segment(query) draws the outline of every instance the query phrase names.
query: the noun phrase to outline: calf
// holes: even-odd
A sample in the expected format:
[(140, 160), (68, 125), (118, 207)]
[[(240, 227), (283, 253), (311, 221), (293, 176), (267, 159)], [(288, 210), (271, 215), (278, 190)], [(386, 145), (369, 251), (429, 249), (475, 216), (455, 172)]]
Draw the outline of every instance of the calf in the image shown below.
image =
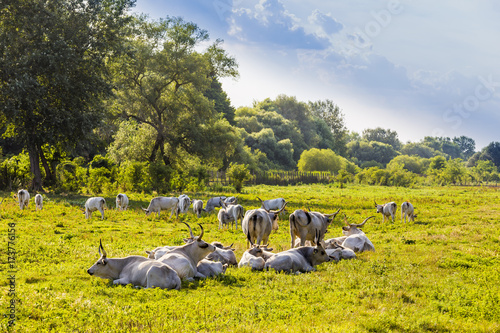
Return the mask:
[(147, 209), (142, 208), (145, 212), (148, 217), (152, 212), (156, 212), (159, 218), (161, 210), (166, 210), (171, 209), (171, 214), (169, 218), (171, 218), (175, 211), (176, 217), (178, 219), (178, 213), (177, 206), (178, 208), (179, 199), (175, 197), (156, 197), (151, 199), (150, 203)]
[(97, 211), (101, 212), (101, 219), (104, 219), (104, 207), (106, 203), (104, 198), (100, 197), (91, 197), (86, 201), (85, 206), (85, 215), (86, 219), (87, 219), (91, 218), (92, 214), (92, 212)]
[(222, 202), (227, 198), (224, 196), (218, 196), (220, 197), (216, 197), (210, 198), (207, 202), (205, 209), (202, 209), (206, 212), (209, 213), (214, 210), (215, 207), (222, 207)]
[(127, 210), (129, 204), (129, 200), (126, 194), (120, 193), (119, 193), (116, 198), (116, 209), (119, 210)]
[(414, 222), (414, 218), (417, 216), (414, 213), (414, 208), (412, 204), (408, 201), (404, 202), (403, 202), (401, 206), (401, 220), (403, 223), (403, 217), (404, 219), (405, 224), (408, 216), (408, 222)]
[(222, 203), (222, 208), (219, 210), (218, 215), (219, 225), (219, 229), (223, 228), (224, 225), (229, 225), (231, 222), (235, 227), (237, 229), (239, 219), (242, 222), (244, 215), (244, 210), (242, 206), (238, 204), (228, 206), (224, 203)]
[(386, 216), (389, 220), (389, 216), (392, 218), (392, 222), (394, 222), (397, 206), (395, 202), (390, 202), (383, 205), (378, 205), (375, 201), (375, 205), (377, 212), (377, 213), (381, 213), (383, 217), (383, 223), (385, 222), (385, 218)]
[(100, 257), (96, 263), (87, 270), (88, 274), (97, 276), (106, 279), (112, 280), (114, 284), (118, 284), (125, 285), (130, 284), (147, 288), (151, 288), (156, 287), (164, 289), (174, 289), (179, 290), (181, 286), (181, 280), (175, 271), (166, 264), (140, 256), (130, 256), (123, 258), (108, 258), (101, 241), (98, 250)]
[(18, 191), (17, 196), (18, 201), (20, 209), (23, 210), (23, 209), (28, 207), (30, 196), (29, 192), (26, 190), (22, 189)]
[(35, 197), (35, 201), (36, 209), (38, 210), (42, 210), (43, 208), (43, 199), (42, 195), (38, 193), (38, 195), (37, 193)]

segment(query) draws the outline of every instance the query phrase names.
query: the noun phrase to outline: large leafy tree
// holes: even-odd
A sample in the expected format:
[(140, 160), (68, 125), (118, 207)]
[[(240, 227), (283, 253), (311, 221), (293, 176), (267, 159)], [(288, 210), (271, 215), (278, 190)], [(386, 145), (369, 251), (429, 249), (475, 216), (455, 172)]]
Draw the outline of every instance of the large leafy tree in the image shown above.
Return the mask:
[(348, 135), (348, 131), (345, 125), (344, 114), (338, 105), (327, 99), (323, 101), (309, 102), (309, 107), (313, 115), (324, 121), (329, 128), (333, 136), (332, 149), (337, 153), (345, 156), (347, 148), (346, 147)]
[(42, 187), (41, 161), (48, 178), (54, 178), (53, 173), (44, 155), (42, 148), (45, 144), (54, 145), (68, 149), (76, 147), (78, 142), (85, 140), (102, 118), (102, 99), (111, 93), (107, 68), (108, 59), (119, 50), (121, 34), (128, 21), (127, 9), (134, 5), (135, 0), (95, 0), (91, 1), (77, 0), (1, 0), (0, 6), (0, 107), (3, 114), (3, 124), (6, 128), (4, 136), (13, 137), (25, 147), (29, 153), (31, 170), (34, 176), (32, 187), (37, 190)]
[[(226, 96), (221, 91), (216, 79), (223, 77), (234, 77), (238, 75), (236, 61), (222, 49), (220, 40), (215, 41), (202, 51), (202, 46), (208, 44), (209, 34), (193, 23), (185, 22), (179, 18), (168, 18), (157, 21), (149, 21), (142, 16), (135, 21), (135, 37), (129, 41), (130, 52), (115, 64), (116, 76), (116, 103), (114, 107), (119, 115), (150, 127), (154, 133), (154, 140), (151, 145), (148, 160), (152, 162), (159, 158), (167, 165), (172, 165), (175, 157), (189, 155), (193, 155), (220, 161), (233, 151), (236, 145), (237, 133), (223, 117), (231, 113)], [(219, 97), (214, 100), (208, 98), (215, 95)]]
[(390, 145), (397, 151), (401, 150), (401, 143), (398, 137), (397, 132), (389, 129), (385, 129), (378, 127), (374, 129), (365, 129), (362, 134), (363, 138), (368, 141), (375, 141), (384, 143)]

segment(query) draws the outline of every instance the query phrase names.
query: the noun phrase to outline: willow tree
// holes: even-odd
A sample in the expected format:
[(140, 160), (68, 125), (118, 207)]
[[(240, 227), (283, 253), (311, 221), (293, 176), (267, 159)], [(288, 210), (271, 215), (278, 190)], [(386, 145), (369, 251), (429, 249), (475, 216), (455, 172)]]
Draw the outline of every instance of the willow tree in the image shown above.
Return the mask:
[(115, 111), (126, 119), (131, 119), (141, 124), (147, 124), (154, 132), (154, 142), (151, 142), (149, 158), (150, 163), (160, 158), (167, 165), (171, 165), (174, 158), (183, 155), (194, 155), (202, 158), (221, 159), (228, 151), (232, 151), (236, 145), (235, 138), (239, 138), (238, 134), (216, 109), (214, 101), (208, 97), (207, 91), (211, 90), (214, 80), (226, 76), (237, 77), (237, 62), (222, 49), (220, 39), (210, 44), (208, 33), (193, 23), (185, 22), (179, 18), (168, 18), (157, 21), (150, 21), (141, 16), (136, 22), (135, 38), (130, 40), (129, 53), (114, 66), (117, 73)]
[(103, 110), (101, 100), (112, 93), (107, 67), (108, 59), (119, 50), (123, 30), (129, 19), (126, 11), (135, 4), (135, 0), (95, 0), (91, 1), (79, 0), (1, 0), (0, 5), (0, 108), (3, 114), (3, 125), (6, 129), (4, 136), (14, 137), (17, 141), (22, 143), (29, 153), (31, 169), (34, 177), (32, 187), (38, 191), (42, 186), (41, 161), (48, 179), (55, 177), (43, 153), (42, 147), (47, 144), (71, 149), (79, 142), (85, 140), (99, 122), (103, 114)]

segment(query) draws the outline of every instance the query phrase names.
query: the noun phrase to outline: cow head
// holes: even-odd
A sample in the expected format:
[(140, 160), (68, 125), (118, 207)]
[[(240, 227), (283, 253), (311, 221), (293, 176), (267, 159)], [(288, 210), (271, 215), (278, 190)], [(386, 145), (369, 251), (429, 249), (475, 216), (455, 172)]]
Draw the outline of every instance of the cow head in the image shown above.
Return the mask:
[(201, 224), (197, 224), (201, 227), (201, 232), (199, 236), (194, 236), (190, 227), (186, 222), (182, 222), (187, 225), (189, 229), (191, 237), (187, 241), (186, 247), (189, 247), (189, 250), (192, 254), (195, 261), (199, 261), (205, 257), (210, 253), (215, 252), (215, 246), (204, 241), (202, 238), (204, 234), (204, 230)]
[(367, 218), (360, 224), (351, 224), (347, 222), (347, 218), (344, 214), (344, 222), (346, 225), (342, 227), (342, 231), (345, 236), (348, 236), (356, 234), (361, 234), (365, 233), (360, 229), (365, 224), (367, 220), (374, 217), (375, 216), (371, 216)]
[(317, 244), (312, 251), (310, 260), (313, 267), (314, 266), (319, 265), (319, 264), (330, 261), (330, 258), (321, 244), (320, 239), (320, 231), (318, 230), (317, 229), (315, 239), (315, 243)]
[(144, 212), (145, 212), (146, 216), (149, 216), (151, 213), (152, 212), (148, 209), (150, 208), (146, 209), (141, 207)]
[(336, 216), (340, 211), (340, 209), (338, 209), (335, 213), (329, 214), (323, 214), (323, 215), (326, 219), (326, 221), (325, 221), (327, 225), (331, 224), (331, 223)]
[[(107, 254), (102, 245), (101, 239), (100, 242), (98, 250), (100, 257), (93, 266), (90, 267), (87, 271), (88, 274), (97, 276), (102, 278), (109, 279), (113, 279), (115, 276), (113, 269), (108, 265), (108, 261)], [(102, 249), (102, 254), (101, 252)]]
[(376, 211), (377, 209), (377, 213), (383, 213), (383, 210), (385, 205), (381, 205), (377, 204), (375, 200), (374, 200)]
[(266, 251), (271, 251), (274, 249), (272, 248), (267, 248), (268, 244), (264, 245), (258, 245), (254, 244), (251, 240), (250, 233), (248, 230), (247, 235), (247, 239), (250, 243), (252, 247), (245, 252), (248, 252), (254, 256), (258, 257), (262, 257), (265, 250)]

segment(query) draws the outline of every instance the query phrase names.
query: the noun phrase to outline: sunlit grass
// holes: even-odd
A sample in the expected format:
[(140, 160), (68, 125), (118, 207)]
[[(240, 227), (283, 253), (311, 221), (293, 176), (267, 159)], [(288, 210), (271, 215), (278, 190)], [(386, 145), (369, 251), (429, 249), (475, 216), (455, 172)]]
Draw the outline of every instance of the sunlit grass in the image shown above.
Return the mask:
[[(0, 229), (4, 245), (0, 250), (2, 269), (6, 271), (8, 223), (15, 223), (17, 256), (16, 291), (18, 296), (16, 329), (20, 332), (68, 331), (89, 332), (176, 332), (199, 331), (260, 332), (280, 331), (299, 332), (426, 332), (500, 331), (500, 233), (498, 229), (499, 191), (495, 189), (426, 187), (413, 189), (359, 186), (349, 186), (345, 189), (327, 185), (280, 186), (248, 186), (238, 198), (245, 209), (260, 207), (257, 195), (262, 199), (284, 197), (288, 202), (288, 214), (299, 208), (331, 213), (341, 208), (351, 221), (359, 223), (366, 217), (376, 215), (363, 229), (376, 247), (376, 252), (358, 254), (357, 260), (323, 264), (311, 274), (289, 275), (229, 268), (224, 277), (183, 283), (181, 291), (147, 290), (126, 286), (113, 286), (108, 281), (89, 276), (86, 271), (98, 257), (97, 249), (101, 238), (109, 257), (145, 254), (145, 250), (164, 245), (180, 245), (188, 232), (182, 221), (187, 222), (199, 234), (198, 222), (203, 225), (207, 242), (218, 240), (227, 245), (234, 243), (238, 260), (247, 246), (242, 230), (219, 229), (215, 212), (198, 219), (191, 213), (169, 219), (170, 212), (163, 212), (160, 218), (145, 216), (140, 207), (147, 206), (152, 195), (127, 193), (131, 201), (130, 210), (123, 212), (115, 211), (114, 197), (106, 197), (108, 208), (103, 221), (97, 213), (89, 220), (84, 219), (83, 208), (86, 196), (47, 196), (43, 211), (36, 211), (32, 201), (27, 211), (21, 212), (9, 192), (1, 195), (7, 198), (0, 207), (1, 224)], [(289, 249), (288, 215), (280, 218), (280, 229), (270, 236), (270, 245), (277, 251)], [(395, 223), (382, 223), (382, 216), (375, 213), (374, 200), (380, 203), (395, 201), (398, 205)], [(415, 223), (401, 224), (399, 205), (407, 199), (416, 207), (418, 217)], [(337, 217), (329, 229), (326, 238), (341, 236), (342, 217)], [(216, 193), (187, 194), (191, 197), (205, 200)], [(0, 298), (3, 310), (10, 299), (5, 291)], [(0, 326), (2, 331), (8, 327), (5, 318)], [(0, 283), (4, 288), (9, 284), (5, 277)]]

